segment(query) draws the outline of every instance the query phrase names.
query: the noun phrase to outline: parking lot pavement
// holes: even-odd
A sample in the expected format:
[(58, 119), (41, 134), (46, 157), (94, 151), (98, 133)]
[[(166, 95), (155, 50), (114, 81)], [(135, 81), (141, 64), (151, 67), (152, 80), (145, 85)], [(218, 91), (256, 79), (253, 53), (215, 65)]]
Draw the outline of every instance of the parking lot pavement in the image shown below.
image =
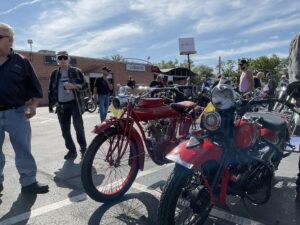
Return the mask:
[[(124, 197), (117, 202), (104, 205), (92, 200), (85, 194), (80, 181), (80, 170), (81, 166), (79, 157), (73, 162), (62, 159), (66, 152), (56, 115), (47, 113), (47, 107), (40, 107), (35, 118), (31, 119), (32, 131), (32, 151), (38, 166), (38, 180), (50, 185), (50, 193), (43, 195), (24, 195), (20, 193), (19, 177), (14, 164), (14, 153), (7, 134), (3, 148), (6, 158), (4, 190), (3, 195), (0, 200), (0, 225), (17, 224), (21, 225), (25, 224), (38, 225), (45, 224), (52, 225), (112, 224), (156, 224), (156, 213), (161, 191), (169, 174), (173, 168), (172, 164), (157, 166), (148, 159), (145, 166), (145, 170), (140, 172), (132, 187)], [(298, 155), (293, 154), (282, 162), (277, 173), (270, 202), (262, 206), (253, 206), (237, 198), (231, 197), (226, 211), (216, 208), (212, 212), (206, 225), (215, 224), (224, 225), (235, 224), (252, 225), (256, 224), (277, 225), (300, 225), (300, 206), (293, 201), (295, 190), (295, 176), (297, 172), (297, 165)], [(89, 144), (95, 135), (90, 132), (99, 121), (99, 114), (95, 113), (84, 113), (84, 122), (87, 141)]]

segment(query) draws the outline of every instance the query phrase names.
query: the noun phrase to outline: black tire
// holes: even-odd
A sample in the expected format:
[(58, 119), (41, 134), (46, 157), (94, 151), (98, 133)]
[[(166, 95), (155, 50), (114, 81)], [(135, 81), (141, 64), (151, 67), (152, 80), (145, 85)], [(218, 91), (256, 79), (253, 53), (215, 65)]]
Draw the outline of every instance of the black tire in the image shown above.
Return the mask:
[[(185, 220), (183, 221), (175, 221), (175, 214), (177, 207), (178, 201), (181, 196), (183, 189), (187, 187), (195, 174), (193, 171), (187, 169), (181, 166), (176, 165), (173, 171), (169, 177), (167, 182), (162, 193), (158, 209), (158, 225), (170, 225), (183, 224), (187, 224)], [(204, 224), (208, 217), (212, 207), (211, 206), (210, 201), (206, 202), (207, 206), (203, 211), (197, 214), (192, 213), (193, 219), (190, 224), (196, 224), (200, 225)], [(181, 207), (186, 209), (184, 210), (194, 211), (190, 208), (190, 204)]]
[(86, 103), (87, 105), (86, 104), (87, 111), (91, 113), (95, 112), (97, 108), (97, 104), (93, 101), (88, 102)]
[[(116, 137), (122, 137), (122, 134), (118, 134), (118, 130), (114, 127), (110, 127), (102, 133), (97, 135), (93, 140), (86, 152), (82, 161), (81, 176), (82, 184), (87, 194), (94, 200), (100, 202), (106, 203), (117, 200), (125, 194), (131, 186), (135, 179), (137, 175), (139, 168), (139, 161), (138, 150), (137, 145), (135, 141), (131, 140), (129, 146), (130, 149), (128, 153), (126, 149), (126, 151), (129, 155), (128, 159), (124, 160), (125, 155), (119, 165), (112, 165), (103, 157), (95, 160), (96, 153), (104, 153), (100, 148), (105, 142), (111, 138)], [(98, 162), (101, 163), (108, 167), (100, 167), (103, 174), (100, 174), (96, 177), (98, 174), (93, 172), (97, 169), (93, 164)], [(117, 168), (118, 169), (125, 172), (125, 180), (121, 183), (119, 177), (122, 172), (116, 173)], [(116, 182), (120, 186), (117, 190), (113, 192), (112, 188), (107, 188), (108, 185), (114, 186)], [(129, 171), (127, 175), (125, 170), (122, 166), (122, 162), (124, 162), (124, 165), (128, 164)], [(105, 182), (106, 179), (110, 180), (110, 177), (117, 179), (113, 183), (109, 183)], [(94, 178), (95, 176), (98, 183), (100, 177), (100, 184), (94, 182)], [(107, 154), (107, 149), (105, 149), (104, 154), (108, 155)], [(103, 190), (99, 190), (103, 183)]]

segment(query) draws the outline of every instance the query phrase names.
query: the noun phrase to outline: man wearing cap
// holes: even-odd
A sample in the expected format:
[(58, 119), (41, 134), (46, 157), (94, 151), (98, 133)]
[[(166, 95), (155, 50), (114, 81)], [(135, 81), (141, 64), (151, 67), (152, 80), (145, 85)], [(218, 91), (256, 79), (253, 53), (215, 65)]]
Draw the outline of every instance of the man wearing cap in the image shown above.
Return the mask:
[(56, 111), (64, 140), (65, 140), (65, 145), (68, 150), (67, 154), (63, 158), (67, 160), (70, 159), (75, 159), (77, 156), (76, 146), (75, 145), (71, 135), (71, 119), (72, 117), (74, 129), (75, 128), (77, 140), (80, 146), (80, 150), (82, 157), (86, 149), (86, 141), (83, 122), (82, 115), (85, 111), (84, 98), (82, 90), (85, 88), (86, 84), (84, 77), (82, 73), (78, 68), (70, 66), (70, 58), (67, 51), (61, 51), (56, 54), (57, 61), (59, 68), (55, 69), (51, 74), (50, 79), (48, 92), (49, 104), (49, 112), (54, 112), (53, 107), (56, 106)]
[(50, 190), (48, 186), (37, 182), (36, 178), (37, 168), (36, 163), (31, 153), (31, 128), (29, 119), (35, 116), (39, 98), (43, 97), (41, 86), (29, 61), (19, 54), (14, 52), (12, 48), (14, 39), (14, 31), (8, 24), (0, 23), (0, 109), (0, 195), (3, 190), (3, 184), (4, 178), (3, 171), (5, 163), (5, 157), (2, 148), (6, 131), (9, 135), (11, 143), (15, 152), (15, 160), (16, 166), (20, 175), (21, 191), (24, 193), (32, 193), (36, 194), (41, 193), (46, 193)]
[(251, 72), (248, 68), (248, 62), (245, 60), (241, 60), (239, 63), (240, 68), (242, 73), (241, 72), (239, 87), (239, 91), (242, 93), (246, 93), (251, 91), (254, 90), (254, 81), (253, 76)]
[(94, 91), (95, 99), (98, 99), (99, 108), (100, 112), (100, 119), (102, 123), (106, 118), (108, 110), (109, 104), (109, 95), (112, 90), (113, 90), (113, 86), (108, 80), (108, 76), (111, 71), (108, 67), (104, 66), (102, 69), (102, 74), (96, 79), (94, 87)]

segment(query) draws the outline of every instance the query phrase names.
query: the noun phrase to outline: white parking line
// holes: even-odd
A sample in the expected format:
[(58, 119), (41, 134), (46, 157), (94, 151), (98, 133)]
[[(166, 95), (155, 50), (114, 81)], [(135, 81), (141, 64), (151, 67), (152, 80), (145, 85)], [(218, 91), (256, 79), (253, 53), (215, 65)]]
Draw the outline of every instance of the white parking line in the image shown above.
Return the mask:
[[(36, 217), (50, 212), (64, 207), (72, 204), (75, 203), (83, 201), (87, 199), (87, 195), (84, 193), (67, 199), (44, 206), (33, 210), (29, 212), (26, 212), (10, 218), (4, 220), (0, 222), (0, 225), (12, 225), (21, 222), (21, 221)], [(148, 175), (165, 169), (171, 166), (174, 166), (174, 164), (166, 164), (168, 165), (161, 166), (157, 166), (151, 169), (143, 171), (138, 174), (137, 178), (140, 178)]]

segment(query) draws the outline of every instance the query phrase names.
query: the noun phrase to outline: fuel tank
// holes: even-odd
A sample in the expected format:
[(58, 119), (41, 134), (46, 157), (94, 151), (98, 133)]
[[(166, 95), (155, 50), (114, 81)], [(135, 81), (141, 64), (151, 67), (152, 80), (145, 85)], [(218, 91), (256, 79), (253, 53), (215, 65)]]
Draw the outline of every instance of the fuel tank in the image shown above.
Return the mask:
[(172, 117), (178, 117), (181, 115), (173, 109), (168, 105), (164, 104), (164, 100), (160, 98), (144, 98), (139, 101), (138, 105), (134, 108), (134, 112), (137, 117), (142, 121), (161, 119)]

